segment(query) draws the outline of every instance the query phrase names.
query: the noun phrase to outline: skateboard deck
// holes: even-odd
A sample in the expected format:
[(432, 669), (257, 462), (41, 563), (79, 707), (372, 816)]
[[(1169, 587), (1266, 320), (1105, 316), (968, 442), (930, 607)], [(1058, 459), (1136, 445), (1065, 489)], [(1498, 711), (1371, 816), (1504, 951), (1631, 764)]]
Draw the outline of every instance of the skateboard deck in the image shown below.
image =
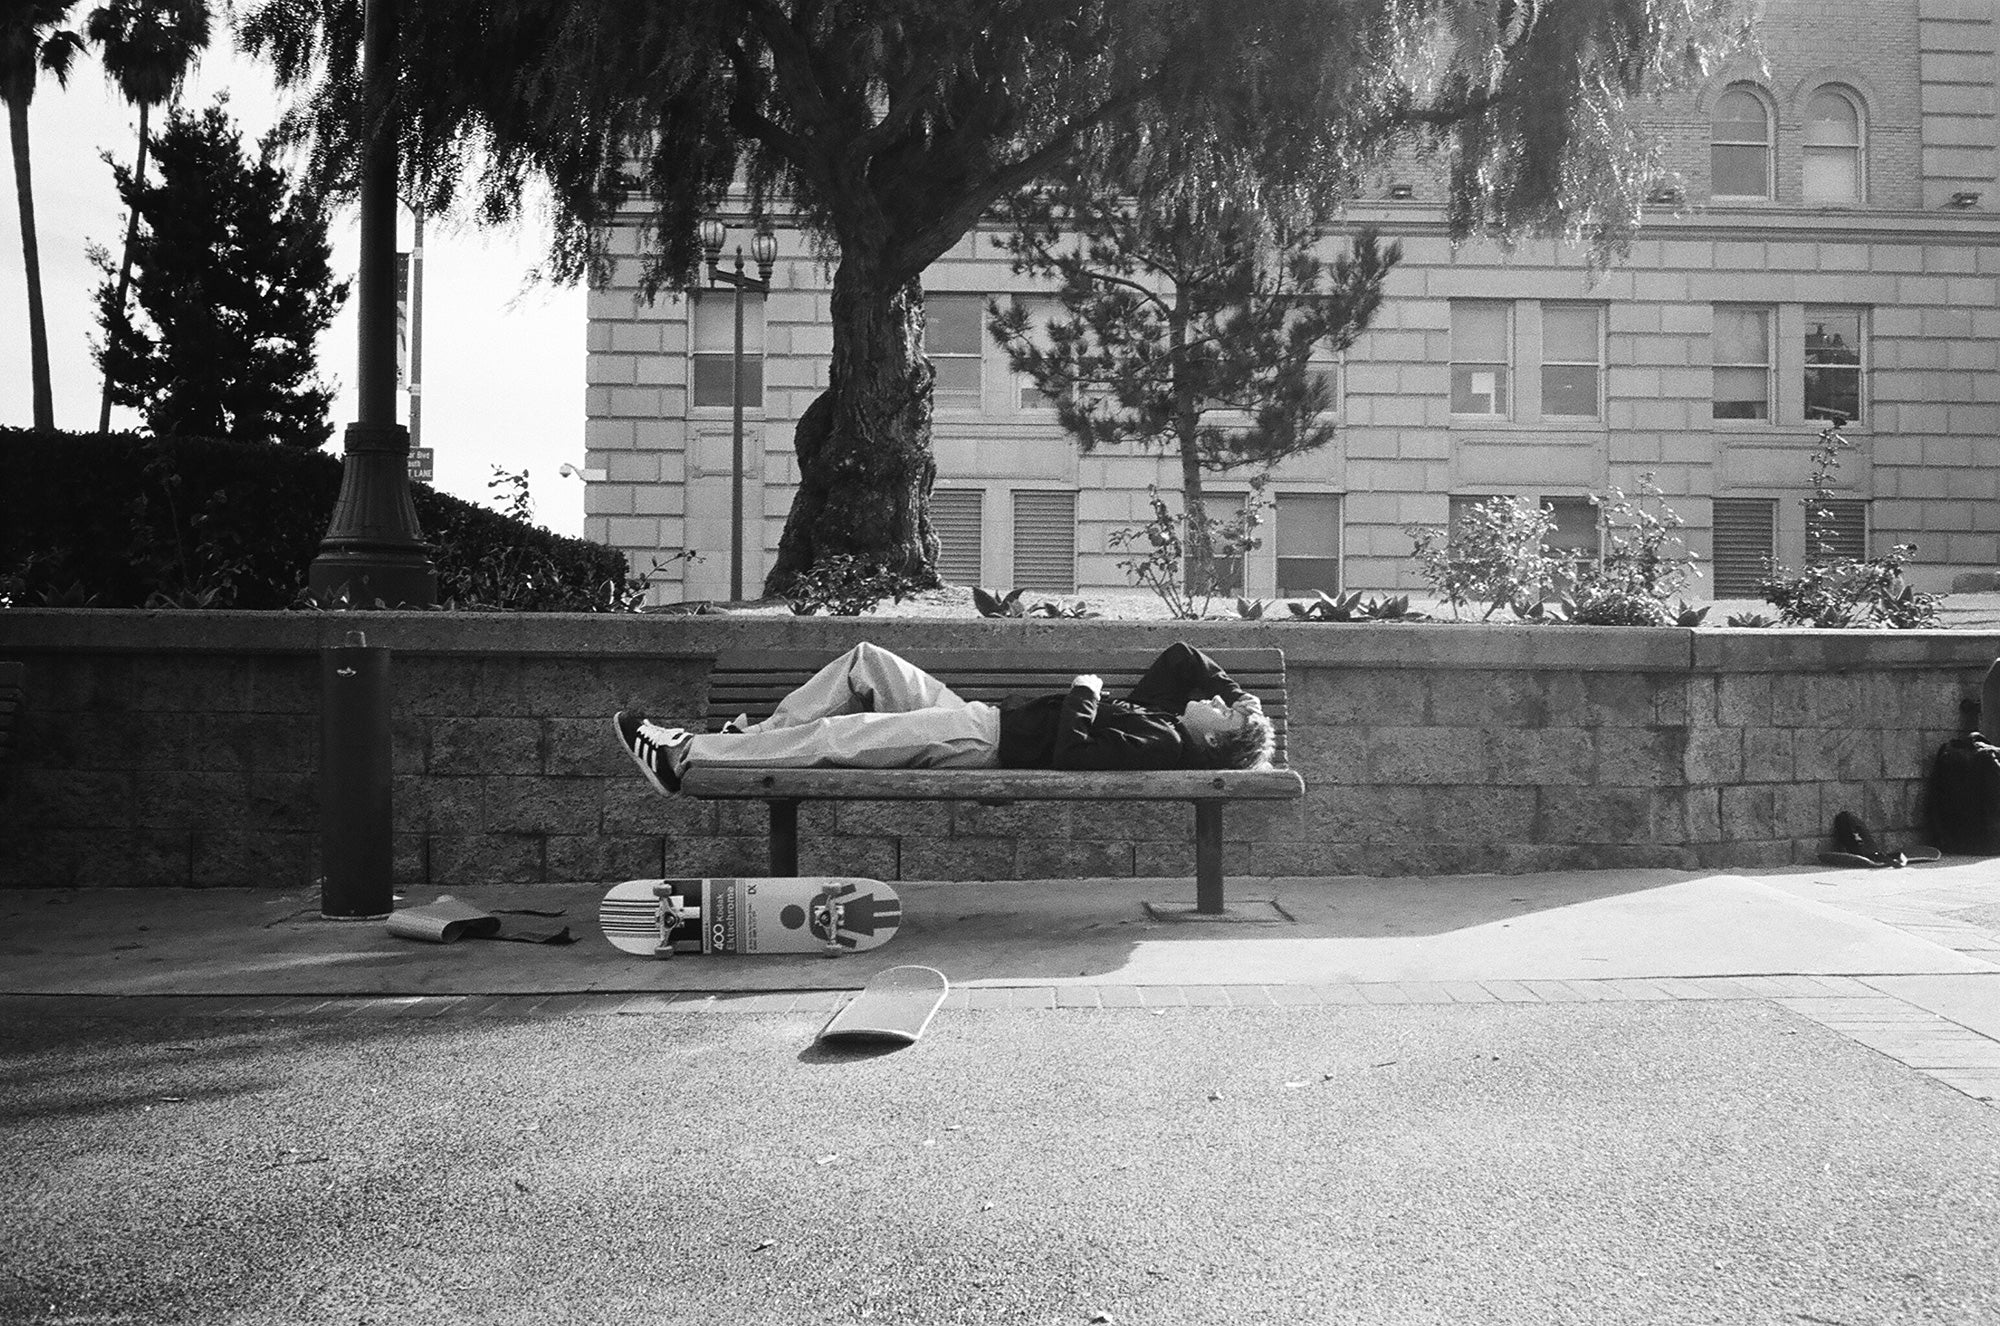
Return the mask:
[(600, 906), (599, 921), (607, 940), (622, 951), (643, 956), (671, 957), (680, 954), (733, 954), (746, 955), (862, 952), (879, 946), (894, 936), (901, 922), (900, 900), (891, 887), (877, 880), (843, 877), (766, 877), (758, 878), (635, 879), (612, 886)]
[(854, 999), (837, 1012), (818, 1036), (821, 1041), (887, 1041), (913, 1043), (920, 1038), (948, 992), (948, 981), (941, 972), (925, 966), (905, 965), (887, 969), (874, 976)]

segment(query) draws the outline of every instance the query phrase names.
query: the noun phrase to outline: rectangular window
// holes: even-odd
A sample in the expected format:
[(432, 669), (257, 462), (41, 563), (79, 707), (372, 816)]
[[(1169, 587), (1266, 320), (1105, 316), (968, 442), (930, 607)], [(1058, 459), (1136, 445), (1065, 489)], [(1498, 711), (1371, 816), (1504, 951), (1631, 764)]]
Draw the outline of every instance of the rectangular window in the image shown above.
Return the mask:
[(1851, 423), (1861, 417), (1862, 341), (1862, 311), (1856, 308), (1806, 307), (1804, 402), (1806, 419), (1814, 422), (1837, 418)]
[(983, 492), (979, 490), (933, 489), (930, 500), (930, 517), (941, 544), (936, 567), (939, 576), (949, 583), (976, 586), (983, 584)]
[[(735, 296), (734, 292), (708, 292), (694, 298), (690, 305), (691, 372), (690, 377), (690, 405), (697, 408), (732, 408), (734, 404)], [(754, 410), (763, 408), (763, 365), (765, 333), (764, 296), (743, 294), (743, 376), (744, 408)]]
[(1275, 505), (1278, 595), (1337, 594), (1340, 590), (1340, 496), (1329, 494), (1280, 494)]
[(1014, 528), (1013, 587), (1046, 592), (1069, 593), (1075, 590), (1076, 500), (1075, 492), (1018, 490), (1013, 493)]
[(1719, 305), (1714, 308), (1711, 350), (1713, 369), (1713, 419), (1771, 419), (1771, 345), (1772, 311), (1767, 308)]
[(924, 349), (935, 370), (934, 402), (937, 408), (976, 411), (982, 407), (983, 385), (982, 365), (985, 342), (985, 296), (977, 294), (930, 294), (925, 297)]
[(1596, 418), (1600, 415), (1599, 388), (1601, 369), (1601, 315), (1597, 305), (1543, 304), (1542, 309), (1542, 414), (1546, 417)]
[(1550, 554), (1574, 563), (1596, 560), (1600, 546), (1599, 513), (1596, 504), (1586, 497), (1574, 496), (1545, 497), (1540, 504), (1554, 512), (1554, 522), (1544, 537), (1544, 548)]
[(1712, 560), (1713, 592), (1717, 598), (1745, 598), (1757, 596), (1759, 583), (1764, 579), (1775, 550), (1776, 499), (1762, 498), (1715, 498), (1712, 504)]
[(1508, 376), (1512, 345), (1512, 306), (1508, 303), (1488, 301), (1453, 301), (1451, 305), (1452, 414), (1503, 417), (1508, 414)]

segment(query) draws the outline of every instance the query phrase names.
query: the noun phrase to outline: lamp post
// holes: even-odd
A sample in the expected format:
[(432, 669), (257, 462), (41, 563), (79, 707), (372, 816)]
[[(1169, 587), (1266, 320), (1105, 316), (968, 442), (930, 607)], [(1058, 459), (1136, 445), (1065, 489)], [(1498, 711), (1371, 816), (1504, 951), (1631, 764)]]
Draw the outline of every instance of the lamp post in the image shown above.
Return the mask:
[(328, 603), (345, 590), (354, 606), (427, 607), (436, 604), (436, 574), (422, 537), (408, 483), (410, 433), (396, 421), (396, 235), (397, 123), (393, 98), (394, 57), (397, 40), (396, 0), (367, 0), (364, 13), (363, 85), (371, 120), (363, 150), (360, 209), (358, 419), (345, 432), (342, 483), (326, 534), (307, 575), (312, 597)]
[(751, 253), (761, 275), (753, 278), (745, 275), (743, 247), (735, 247), (733, 270), (725, 270), (719, 262), (728, 230), (719, 218), (711, 216), (700, 224), (700, 238), (708, 259), (708, 278), (711, 284), (730, 287), (734, 292), (734, 343), (732, 367), (732, 397), (733, 415), (730, 601), (741, 601), (743, 597), (744, 369), (744, 292), (769, 293), (778, 244), (768, 218), (759, 218), (751, 238)]

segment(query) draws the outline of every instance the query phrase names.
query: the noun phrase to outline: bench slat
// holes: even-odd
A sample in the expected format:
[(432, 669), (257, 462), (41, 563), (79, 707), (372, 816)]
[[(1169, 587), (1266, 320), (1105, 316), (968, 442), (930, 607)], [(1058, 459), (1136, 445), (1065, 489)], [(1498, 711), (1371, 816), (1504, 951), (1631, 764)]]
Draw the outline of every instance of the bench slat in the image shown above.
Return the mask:
[(1304, 794), (1303, 779), (1292, 770), (1182, 770), (1105, 773), (1043, 770), (905, 769), (886, 770), (729, 768), (710, 766), (689, 769), (682, 788), (690, 796), (712, 799), (883, 800), (1101, 800), (1296, 799)]

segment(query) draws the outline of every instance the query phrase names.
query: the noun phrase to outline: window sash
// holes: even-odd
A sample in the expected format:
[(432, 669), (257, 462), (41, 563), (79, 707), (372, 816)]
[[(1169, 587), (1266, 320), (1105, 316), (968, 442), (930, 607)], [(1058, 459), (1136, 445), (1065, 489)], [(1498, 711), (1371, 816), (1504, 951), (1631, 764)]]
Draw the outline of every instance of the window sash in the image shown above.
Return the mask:
[(1543, 305), (1542, 314), (1543, 362), (1541, 378), (1542, 392), (1542, 414), (1547, 417), (1593, 418), (1600, 416), (1600, 373), (1602, 360), (1601, 313), (1596, 306)]
[(934, 404), (941, 408), (980, 409), (983, 400), (984, 296), (975, 294), (932, 294), (925, 299), (924, 351), (935, 369)]
[[(695, 408), (715, 408), (734, 409), (734, 373), (733, 354), (713, 354), (703, 352), (692, 356), (690, 383), (690, 405)], [(746, 351), (743, 368), (744, 404), (746, 409), (761, 409), (763, 405), (763, 364), (761, 355), (751, 355)]]
[(1860, 157), (1858, 149), (1850, 147), (1806, 147), (1802, 157), (1803, 174), (1802, 195), (1807, 202), (1840, 203), (1858, 202), (1860, 198)]
[[(689, 340), (690, 344), (689, 393), (690, 408), (734, 408), (735, 293), (712, 292), (692, 300), (689, 309)], [(763, 364), (765, 341), (765, 302), (762, 294), (743, 294), (744, 349), (744, 408), (763, 409)]]
[(1804, 389), (1804, 410), (1807, 420), (1827, 419), (1837, 414), (1852, 423), (1861, 417), (1864, 321), (1860, 309), (1830, 307), (1806, 309)]
[(1456, 301), (1451, 304), (1452, 390), (1451, 413), (1493, 417), (1505, 416), (1509, 411), (1508, 380), (1512, 354), (1512, 305), (1504, 302)]
[(1768, 144), (1730, 144), (1716, 143), (1711, 146), (1711, 185), (1713, 196), (1724, 197), (1767, 198), (1770, 194), (1770, 156)]
[(1771, 309), (1718, 306), (1714, 309), (1711, 339), (1711, 355), (1713, 367), (1712, 418), (1768, 420), (1771, 416), (1772, 378), (1771, 357), (1773, 317)]

